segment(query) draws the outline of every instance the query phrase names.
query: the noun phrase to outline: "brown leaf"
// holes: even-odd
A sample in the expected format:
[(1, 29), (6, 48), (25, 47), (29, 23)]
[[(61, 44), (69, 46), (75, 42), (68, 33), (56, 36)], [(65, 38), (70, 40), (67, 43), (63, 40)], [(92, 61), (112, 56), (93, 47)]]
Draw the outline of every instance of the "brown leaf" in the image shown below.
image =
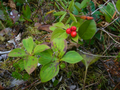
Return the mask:
[(37, 23), (36, 23), (33, 25), (37, 28), (43, 24)]
[(13, 1), (14, 0), (9, 0), (9, 3), (8, 3), (10, 7), (10, 8), (15, 9), (16, 9), (16, 5), (15, 4)]
[(49, 32), (53, 32), (48, 28), (52, 25), (40, 25), (38, 28), (38, 30), (43, 30)]
[(4, 87), (3, 88), (0, 84), (0, 90), (5, 90)]

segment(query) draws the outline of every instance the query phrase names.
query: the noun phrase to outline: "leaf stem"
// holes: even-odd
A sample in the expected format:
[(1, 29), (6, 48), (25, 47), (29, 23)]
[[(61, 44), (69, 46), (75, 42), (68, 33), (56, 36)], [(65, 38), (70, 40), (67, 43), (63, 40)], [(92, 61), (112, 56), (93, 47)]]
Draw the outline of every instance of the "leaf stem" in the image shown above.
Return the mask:
[(84, 79), (83, 88), (82, 90), (85, 90), (85, 85), (87, 73), (88, 68), (86, 67)]

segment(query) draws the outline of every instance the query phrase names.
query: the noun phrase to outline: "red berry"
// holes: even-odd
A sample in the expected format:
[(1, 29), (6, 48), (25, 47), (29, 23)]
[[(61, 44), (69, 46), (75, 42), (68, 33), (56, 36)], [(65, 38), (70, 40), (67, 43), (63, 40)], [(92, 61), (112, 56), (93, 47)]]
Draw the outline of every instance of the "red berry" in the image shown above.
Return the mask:
[(74, 26), (72, 26), (71, 29), (72, 31), (76, 31), (77, 28)]
[(71, 29), (69, 27), (66, 31), (67, 34), (70, 34), (71, 33)]
[(72, 37), (76, 37), (77, 33), (76, 31), (72, 31), (71, 34)]

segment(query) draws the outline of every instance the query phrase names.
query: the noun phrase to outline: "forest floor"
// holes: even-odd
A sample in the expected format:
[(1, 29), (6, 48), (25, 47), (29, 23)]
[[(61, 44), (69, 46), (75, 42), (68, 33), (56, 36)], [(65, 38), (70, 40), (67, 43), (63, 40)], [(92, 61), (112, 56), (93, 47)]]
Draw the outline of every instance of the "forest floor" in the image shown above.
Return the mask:
[[(50, 28), (62, 18), (59, 16), (54, 16), (53, 12), (60, 11), (64, 11), (64, 3), (66, 6), (73, 0), (61, 0), (63, 3), (58, 0), (25, 0), (28, 2), (17, 0), (1, 0), (0, 3), (0, 90), (81, 90), (83, 89), (86, 66), (83, 62), (79, 62), (75, 64), (71, 64), (64, 62), (66, 68), (60, 68), (59, 73), (51, 80), (47, 82), (42, 83), (40, 79), (39, 74), (42, 65), (38, 65), (37, 67), (29, 76), (24, 69), (21, 73), (17, 67), (16, 62), (22, 58), (13, 57), (7, 57), (10, 51), (16, 48), (23, 48), (22, 40), (32, 36), (34, 42), (37, 44), (45, 44), (49, 46), (51, 40), (51, 36), (53, 32)], [(110, 11), (109, 5), (114, 6), (114, 3), (108, 1), (102, 0), (91, 0), (90, 4), (83, 9), (82, 8), (83, 13), (81, 14), (86, 15), (91, 15), (94, 19), (96, 23), (97, 30), (95, 34), (92, 38), (93, 39), (85, 40), (80, 44), (76, 43), (73, 41), (68, 40), (69, 43), (67, 47), (67, 52), (72, 50), (77, 52), (81, 55), (82, 54), (86, 55), (89, 60), (98, 58), (91, 66), (91, 62), (87, 62), (89, 67), (87, 71), (85, 86), (85, 90), (120, 90), (120, 60), (119, 56), (120, 46), (120, 14), (116, 11)], [(65, 17), (61, 21), (64, 25), (68, 19), (69, 15)], [(100, 10), (100, 5), (104, 5), (106, 10), (105, 10), (108, 14), (103, 14), (103, 6)], [(76, 15), (80, 14), (76, 9), (72, 13)], [(75, 0), (75, 2), (81, 3), (82, 0)], [(109, 15), (110, 14), (112, 15), (109, 21)], [(95, 14), (91, 14), (96, 10)], [(88, 2), (90, 0), (83, 0)], [(71, 21), (68, 23), (70, 24), (73, 22)], [(102, 28), (101, 31), (97, 29)], [(95, 9), (92, 11), (93, 7)], [(25, 7), (25, 9), (22, 8)]]

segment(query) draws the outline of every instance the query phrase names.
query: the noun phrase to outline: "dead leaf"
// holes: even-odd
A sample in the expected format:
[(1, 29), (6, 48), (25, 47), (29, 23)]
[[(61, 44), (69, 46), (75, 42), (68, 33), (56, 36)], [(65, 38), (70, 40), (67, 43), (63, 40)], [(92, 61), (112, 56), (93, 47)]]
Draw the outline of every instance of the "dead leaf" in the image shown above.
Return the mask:
[(37, 28), (43, 24), (37, 23), (36, 23), (33, 25)]
[(0, 84), (0, 90), (5, 90), (4, 87), (3, 88)]
[(39, 29), (37, 30), (43, 30), (49, 32), (53, 32), (48, 28), (52, 25), (43, 25), (39, 23), (35, 23), (35, 25), (33, 25)]
[(10, 8), (15, 9), (16, 9), (16, 5), (15, 4), (13, 1), (14, 0), (9, 0), (8, 6), (9, 4)]
[(101, 27), (105, 27), (109, 25), (109, 23), (104, 21), (103, 21), (96, 26)]

